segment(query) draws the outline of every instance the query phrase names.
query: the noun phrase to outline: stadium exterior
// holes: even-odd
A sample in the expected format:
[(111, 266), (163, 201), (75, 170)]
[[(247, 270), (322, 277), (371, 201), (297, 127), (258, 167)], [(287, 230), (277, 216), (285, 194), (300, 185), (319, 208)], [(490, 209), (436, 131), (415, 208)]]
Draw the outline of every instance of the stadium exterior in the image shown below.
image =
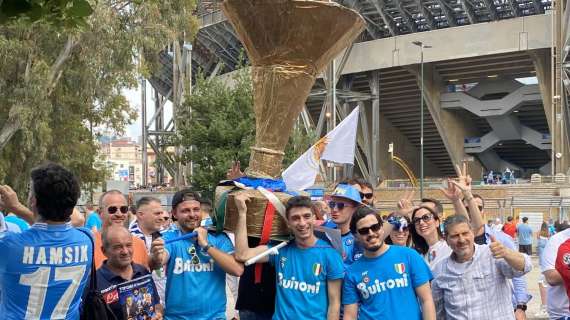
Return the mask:
[[(568, 34), (569, 10), (562, 10), (569, 2), (555, 4), (550, 1), (492, 0), (354, 0), (336, 2), (360, 12), (367, 22), (366, 30), (355, 43), (333, 62), (314, 86), (301, 117), (304, 124), (322, 135), (359, 104), (362, 113), (355, 170), (375, 184), (378, 180), (407, 178), (391, 159), (388, 149), (392, 143), (394, 153), (406, 163), (417, 176), (420, 172), (420, 150), (421, 146), (420, 111), (424, 104), (423, 134), (424, 172), (426, 177), (442, 177), (454, 174), (453, 165), (464, 160), (470, 161), (471, 174), (476, 178), (488, 171), (516, 170), (518, 176), (527, 177), (534, 173), (549, 175), (567, 172), (570, 158), (568, 116), (568, 100), (570, 89), (568, 52), (570, 45)], [(146, 120), (145, 140), (160, 154), (160, 137), (175, 130), (175, 124), (150, 126), (163, 118), (160, 113), (162, 101), (172, 100), (176, 108), (182, 94), (191, 90), (180, 84), (201, 69), (208, 77), (232, 73), (238, 66), (242, 46), (219, 8), (220, 1), (200, 1), (198, 9), (201, 27), (192, 45), (176, 45), (160, 54), (164, 69), (149, 80), (156, 92), (157, 112)], [(163, 161), (174, 177), (181, 168)]]

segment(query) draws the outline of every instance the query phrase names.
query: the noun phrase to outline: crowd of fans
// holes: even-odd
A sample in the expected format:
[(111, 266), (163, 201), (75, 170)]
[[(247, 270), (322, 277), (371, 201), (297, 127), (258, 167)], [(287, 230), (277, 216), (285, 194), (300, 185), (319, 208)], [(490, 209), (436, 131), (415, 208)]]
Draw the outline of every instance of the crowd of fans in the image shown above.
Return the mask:
[[(86, 218), (75, 210), (80, 191), (78, 181), (66, 168), (50, 163), (32, 170), (28, 205), (23, 205), (9, 186), (0, 186), (0, 266), (0, 314), (2, 319), (71, 319), (88, 318), (88, 291), (98, 291), (109, 309), (105, 311), (109, 319), (390, 319), (526, 319), (526, 305), (531, 298), (525, 276), (531, 269), (533, 233), (525, 217), (517, 225), (511, 217), (503, 226), (500, 220), (483, 223), (484, 199), (471, 191), (471, 179), (464, 168), (457, 168), (457, 177), (449, 180), (443, 194), (453, 205), (455, 213), (444, 218), (443, 205), (437, 199), (425, 199), (413, 204), (413, 193), (407, 194), (388, 216), (382, 217), (374, 207), (373, 186), (360, 178), (340, 182), (325, 201), (313, 201), (307, 196), (294, 196), (287, 201), (283, 214), (292, 236), (284, 246), (276, 239), (266, 243), (248, 235), (248, 207), (252, 199), (239, 191), (231, 198), (238, 213), (234, 233), (218, 232), (212, 227), (212, 202), (191, 189), (175, 192), (170, 213), (164, 210), (160, 200), (147, 195), (130, 206), (125, 195), (115, 189), (102, 193), (96, 206), (88, 205)], [(560, 225), (556, 232), (545, 222), (536, 237), (541, 269), (541, 300), (551, 319), (570, 319), (570, 230)], [(336, 232), (340, 238), (340, 246), (330, 237)]]

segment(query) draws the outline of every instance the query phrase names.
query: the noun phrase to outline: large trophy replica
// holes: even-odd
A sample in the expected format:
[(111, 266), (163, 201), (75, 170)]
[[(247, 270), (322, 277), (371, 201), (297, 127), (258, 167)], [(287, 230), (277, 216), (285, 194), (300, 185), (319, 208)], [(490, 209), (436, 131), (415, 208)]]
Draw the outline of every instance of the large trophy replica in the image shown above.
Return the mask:
[[(294, 124), (302, 109), (318, 74), (345, 48), (361, 33), (364, 27), (364, 21), (358, 13), (341, 6), (334, 2), (309, 0), (226, 0), (223, 4), (223, 11), (235, 30), (246, 50), (252, 65), (251, 69), (254, 93), (254, 109), (256, 121), (256, 131), (255, 144), (251, 149), (250, 163), (244, 174), (249, 178), (272, 179), (280, 177), (284, 151)], [(268, 224), (266, 215), (268, 202), (267, 196), (256, 190), (252, 189), (246, 191), (252, 200), (248, 207), (248, 235), (261, 236), (263, 228), (267, 228)], [(224, 228), (234, 230), (237, 219), (237, 211), (233, 199), (231, 187), (219, 186), (216, 190), (217, 207), (225, 211)], [(278, 213), (270, 222), (271, 237), (281, 236), (289, 234), (286, 223)], [(291, 195), (284, 192), (271, 193), (284, 204)], [(220, 201), (225, 202), (220, 207)]]

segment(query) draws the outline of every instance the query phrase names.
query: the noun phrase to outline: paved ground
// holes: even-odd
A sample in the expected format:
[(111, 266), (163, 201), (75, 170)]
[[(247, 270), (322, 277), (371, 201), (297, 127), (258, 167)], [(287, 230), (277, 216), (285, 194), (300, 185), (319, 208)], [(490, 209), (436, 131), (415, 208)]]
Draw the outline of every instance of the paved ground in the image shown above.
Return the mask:
[(549, 319), (547, 318), (540, 318), (534, 316), (538, 311), (540, 307), (541, 303), (539, 289), (538, 285), (538, 281), (540, 274), (540, 268), (538, 262), (538, 256), (532, 256), (533, 268), (531, 272), (526, 275), (529, 293), (534, 297), (531, 300), (528, 305), (527, 315), (528, 319)]

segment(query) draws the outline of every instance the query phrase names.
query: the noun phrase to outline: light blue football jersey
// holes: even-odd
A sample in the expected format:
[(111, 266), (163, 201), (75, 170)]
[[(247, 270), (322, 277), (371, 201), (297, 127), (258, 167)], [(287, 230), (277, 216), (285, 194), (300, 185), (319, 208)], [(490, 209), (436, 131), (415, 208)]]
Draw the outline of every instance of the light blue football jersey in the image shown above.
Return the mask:
[(70, 223), (58, 225), (48, 225), (44, 223), (36, 223), (29, 229), (21, 233), (4, 233), (0, 234), (0, 283), (1, 300), (0, 307), (0, 317), (5, 320), (38, 319), (79, 319), (79, 312), (82, 295), (85, 287), (88, 283), (92, 260), (92, 245), (88, 235), (72, 227)]

